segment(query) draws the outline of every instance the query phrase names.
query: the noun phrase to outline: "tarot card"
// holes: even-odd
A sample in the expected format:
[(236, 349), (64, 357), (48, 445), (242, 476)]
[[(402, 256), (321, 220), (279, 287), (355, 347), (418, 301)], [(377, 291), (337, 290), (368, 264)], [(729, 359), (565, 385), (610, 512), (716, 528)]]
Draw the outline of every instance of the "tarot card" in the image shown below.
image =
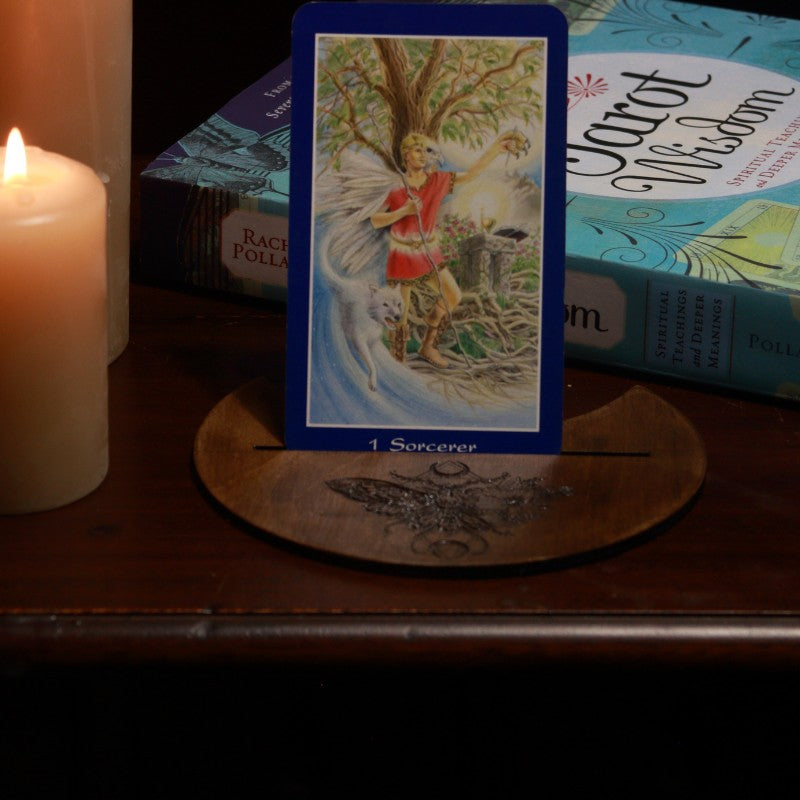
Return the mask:
[(325, 2), (302, 7), (294, 18), (286, 442), (293, 449), (447, 453), (559, 451), (562, 424), (565, 167), (566, 23), (561, 11), (544, 5), (429, 5)]

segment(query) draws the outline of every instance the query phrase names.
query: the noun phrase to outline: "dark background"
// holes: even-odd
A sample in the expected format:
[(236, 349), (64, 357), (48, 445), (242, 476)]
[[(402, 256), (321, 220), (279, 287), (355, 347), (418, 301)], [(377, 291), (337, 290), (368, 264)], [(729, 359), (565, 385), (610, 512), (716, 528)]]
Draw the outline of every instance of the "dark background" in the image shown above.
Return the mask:
[[(268, 0), (232, 0), (228, 2), (201, 0), (134, 0), (134, 57), (133, 152), (158, 154), (202, 122), (233, 97), (290, 55), (291, 16), (302, 3), (292, 0), (281, 3)], [(756, 13), (798, 17), (798, 10), (792, 4), (775, 0), (752, 0), (725, 2), (711, 0), (704, 5), (752, 10)]]
[(158, 154), (202, 122), (234, 96), (290, 56), (290, 33), (292, 16), (301, 3), (291, 0), (281, 3), (268, 0), (232, 0), (215, 3), (204, 0), (134, 0), (133, 120), (132, 131), (134, 152)]
[[(258, 668), (230, 664), (187, 667), (171, 664), (49, 668), (28, 664), (0, 663), (0, 799), (72, 795), (89, 799), (192, 797), (322, 798), (330, 795), (378, 798), (559, 796), (716, 797), (737, 790), (749, 797), (779, 797), (795, 795), (800, 717), (796, 676), (791, 671), (662, 667), (654, 665), (586, 663), (533, 669), (430, 669), (397, 664), (394, 669)], [(288, 55), (290, 20), (297, 2), (277, 6), (264, 0), (233, 0), (227, 4), (180, 0), (135, 0), (133, 148), (135, 153), (156, 155)], [(759, 3), (758, 13), (790, 13), (783, 3)]]

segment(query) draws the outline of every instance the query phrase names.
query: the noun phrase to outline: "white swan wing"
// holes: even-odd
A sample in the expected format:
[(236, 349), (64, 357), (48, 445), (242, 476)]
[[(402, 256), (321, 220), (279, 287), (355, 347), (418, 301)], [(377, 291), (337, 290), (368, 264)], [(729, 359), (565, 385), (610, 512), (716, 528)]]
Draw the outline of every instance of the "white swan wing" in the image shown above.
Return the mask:
[(331, 164), (317, 179), (315, 186), (315, 211), (330, 229), (330, 262), (341, 274), (354, 275), (369, 270), (384, 269), (386, 256), (386, 244), (385, 233), (372, 227), (370, 217), (384, 208), (388, 193), (402, 184), (402, 179), (398, 174), (389, 170), (378, 160), (358, 151), (347, 150), (342, 152), (336, 164)]

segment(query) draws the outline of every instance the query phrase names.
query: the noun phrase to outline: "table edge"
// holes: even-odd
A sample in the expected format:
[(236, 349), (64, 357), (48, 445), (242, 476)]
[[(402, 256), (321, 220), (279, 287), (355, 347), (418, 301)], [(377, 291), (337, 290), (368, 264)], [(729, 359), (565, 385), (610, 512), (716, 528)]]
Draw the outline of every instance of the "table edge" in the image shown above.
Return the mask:
[(800, 614), (648, 614), (639, 612), (608, 614), (309, 614), (0, 614), (0, 661), (43, 664), (158, 664), (229, 663), (274, 665), (387, 666), (468, 666), (507, 667), (580, 663), (643, 665), (771, 666), (788, 667), (800, 665)]

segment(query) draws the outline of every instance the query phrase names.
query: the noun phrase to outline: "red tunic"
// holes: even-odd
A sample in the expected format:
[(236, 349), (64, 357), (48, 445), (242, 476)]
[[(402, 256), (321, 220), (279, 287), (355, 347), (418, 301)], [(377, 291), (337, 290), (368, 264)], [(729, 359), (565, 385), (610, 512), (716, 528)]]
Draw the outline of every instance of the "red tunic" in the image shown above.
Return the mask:
[[(424, 184), (417, 189), (410, 189), (411, 193), (422, 200), (420, 215), (425, 241), (424, 247), (416, 215), (407, 215), (390, 226), (389, 255), (387, 265), (387, 280), (391, 282), (408, 282), (423, 277), (432, 271), (431, 261), (438, 266), (443, 260), (436, 230), (436, 222), (440, 206), (444, 198), (452, 191), (455, 175), (451, 172), (441, 172), (437, 171), (430, 174)], [(404, 186), (390, 192), (387, 198), (388, 211), (394, 211), (403, 206), (408, 200), (408, 191)]]

